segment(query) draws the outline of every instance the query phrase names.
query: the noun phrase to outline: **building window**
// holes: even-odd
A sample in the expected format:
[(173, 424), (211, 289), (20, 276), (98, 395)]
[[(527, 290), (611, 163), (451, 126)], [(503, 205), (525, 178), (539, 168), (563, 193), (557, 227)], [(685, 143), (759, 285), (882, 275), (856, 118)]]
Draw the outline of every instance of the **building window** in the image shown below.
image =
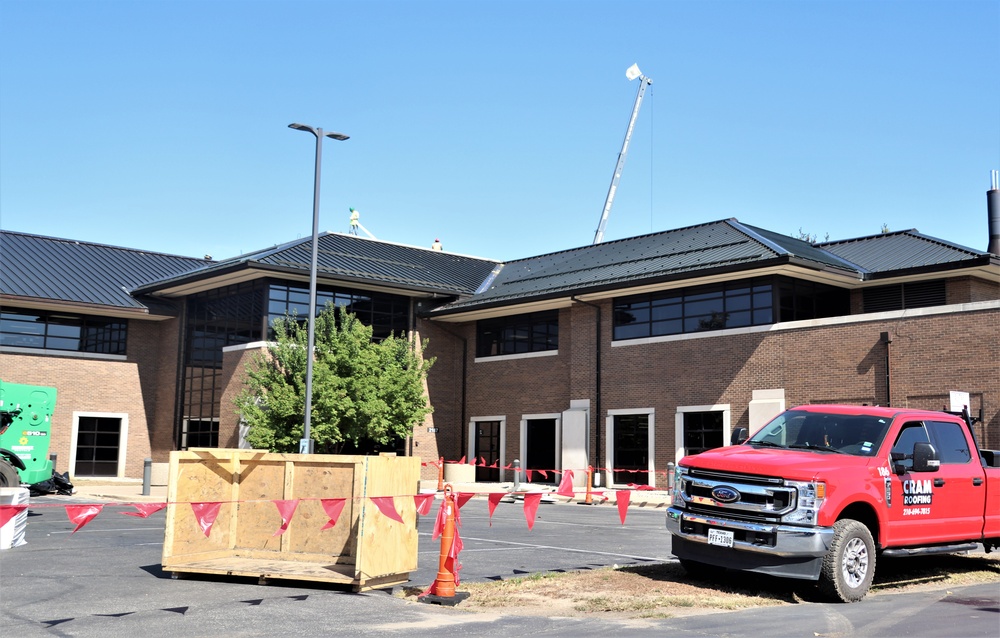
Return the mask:
[[(341, 307), (353, 314), (365, 325), (372, 327), (374, 339), (384, 339), (391, 335), (402, 336), (407, 333), (409, 317), (409, 298), (403, 296), (369, 291), (361, 291), (330, 287), (317, 288), (316, 313), (322, 312), (328, 305)], [(294, 316), (303, 322), (308, 316), (309, 290), (305, 288), (284, 284), (271, 284), (268, 293), (268, 327), (272, 326), (275, 319)]]
[(914, 282), (863, 289), (863, 309), (865, 313), (881, 312), (942, 305), (946, 304), (945, 280), (935, 280), (923, 282)]
[(771, 277), (739, 280), (714, 285), (685, 288), (631, 296), (616, 299), (613, 308), (614, 340), (633, 339), (771, 324), (777, 322), (846, 315), (850, 314), (849, 295), (848, 291), (830, 286), (782, 277)]
[(613, 307), (614, 339), (619, 340), (688, 333), (773, 323), (773, 284), (771, 280), (750, 279), (719, 284), (645, 294), (616, 299)]
[(86, 315), (26, 310), (5, 309), (0, 314), (0, 345), (31, 348), (119, 355), (126, 355), (127, 320)]
[(684, 414), (684, 446), (687, 454), (699, 454), (704, 451), (722, 446), (724, 442), (722, 416), (721, 412), (692, 412)]
[(123, 450), (122, 442), (127, 434), (124, 418), (118, 416), (90, 415), (78, 414), (76, 418), (76, 446), (73, 459), (73, 476), (118, 477)]
[(777, 278), (775, 284), (778, 301), (778, 309), (777, 322), (785, 322), (848, 315), (850, 311), (850, 294), (848, 290), (813, 282), (786, 278)]
[(477, 321), (477, 336), (476, 357), (486, 357), (558, 350), (558, 310), (552, 310), (483, 320)]
[(676, 461), (687, 455), (698, 454), (707, 450), (724, 446), (730, 437), (731, 424), (730, 420), (731, 414), (730, 406), (726, 404), (719, 405), (691, 406), (678, 406), (676, 415), (675, 431)]
[(182, 434), (181, 449), (185, 449), (203, 447), (213, 448), (218, 447), (219, 441), (219, 423), (218, 419), (207, 419), (197, 420), (185, 419)]

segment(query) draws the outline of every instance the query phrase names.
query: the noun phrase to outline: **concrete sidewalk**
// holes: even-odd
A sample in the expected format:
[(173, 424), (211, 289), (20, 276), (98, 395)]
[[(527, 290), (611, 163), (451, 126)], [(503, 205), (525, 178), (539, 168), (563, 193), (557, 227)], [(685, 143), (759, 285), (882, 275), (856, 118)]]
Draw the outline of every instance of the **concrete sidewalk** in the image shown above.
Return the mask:
[[(167, 486), (163, 485), (150, 486), (148, 495), (143, 495), (143, 486), (141, 481), (128, 479), (112, 480), (90, 479), (77, 479), (73, 481), (75, 489), (74, 496), (78, 498), (90, 498), (109, 501), (128, 502), (167, 502)], [(664, 490), (629, 490), (630, 494), (629, 506), (636, 507), (666, 508), (670, 503), (670, 493)], [(485, 498), (490, 493), (510, 493), (514, 484), (509, 483), (452, 483), (452, 489), (457, 493), (474, 493), (476, 498)], [(586, 501), (586, 494), (577, 492), (572, 500), (566, 497), (555, 495), (556, 486), (548, 484), (521, 483), (517, 494), (522, 495), (527, 492), (542, 492), (544, 502), (575, 502), (582, 503)], [(617, 488), (598, 488), (593, 491), (591, 498), (593, 505), (615, 505)], [(421, 480), (420, 491), (424, 493), (435, 492), (437, 487), (437, 480)]]

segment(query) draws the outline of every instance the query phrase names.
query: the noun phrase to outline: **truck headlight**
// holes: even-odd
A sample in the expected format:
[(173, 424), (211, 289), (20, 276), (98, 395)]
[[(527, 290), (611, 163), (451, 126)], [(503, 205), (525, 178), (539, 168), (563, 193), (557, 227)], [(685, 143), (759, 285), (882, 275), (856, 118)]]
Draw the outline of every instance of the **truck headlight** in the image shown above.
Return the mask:
[(816, 481), (795, 481), (785, 480), (785, 486), (796, 488), (797, 494), (795, 510), (781, 518), (784, 523), (798, 523), (815, 525), (818, 519), (818, 513), (825, 499), (826, 486), (824, 482)]
[(674, 486), (672, 494), (672, 505), (681, 507), (685, 505), (685, 502), (682, 496), (683, 493), (686, 488), (686, 477), (689, 469), (683, 466), (678, 466), (675, 471), (674, 480)]

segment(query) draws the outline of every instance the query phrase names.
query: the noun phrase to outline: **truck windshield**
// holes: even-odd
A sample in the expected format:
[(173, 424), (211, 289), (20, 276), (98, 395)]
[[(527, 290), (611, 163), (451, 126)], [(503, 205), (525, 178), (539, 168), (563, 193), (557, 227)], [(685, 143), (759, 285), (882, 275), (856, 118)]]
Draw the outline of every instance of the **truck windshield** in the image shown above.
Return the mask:
[(747, 444), (760, 446), (793, 448), (842, 453), (860, 456), (874, 456), (881, 445), (891, 421), (882, 417), (789, 410), (774, 419), (748, 439)]

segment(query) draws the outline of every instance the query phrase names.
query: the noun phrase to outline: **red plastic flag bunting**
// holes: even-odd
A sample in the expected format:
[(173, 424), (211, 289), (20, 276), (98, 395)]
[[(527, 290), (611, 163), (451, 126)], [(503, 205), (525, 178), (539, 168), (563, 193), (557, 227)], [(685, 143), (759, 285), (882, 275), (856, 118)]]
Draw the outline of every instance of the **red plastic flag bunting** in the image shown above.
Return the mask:
[(390, 496), (385, 497), (370, 497), (373, 502), (382, 514), (391, 519), (401, 523), (405, 522), (395, 508), (394, 501), (394, 497)]
[(567, 497), (572, 498), (575, 496), (573, 487), (573, 480), (574, 476), (572, 470), (565, 470), (557, 490), (556, 494)]
[(479, 464), (478, 462), (477, 466), (482, 467), (486, 467), (487, 465), (486, 461), (484, 457), (480, 457)]
[(130, 503), (128, 504), (136, 508), (137, 512), (120, 512), (120, 514), (141, 518), (147, 518), (154, 513), (163, 509), (167, 506), (167, 503)]
[(17, 505), (0, 505), (0, 527), (2, 527), (10, 521), (15, 516), (29, 507), (27, 504), (19, 504)]
[(72, 533), (74, 533), (83, 527), (96, 517), (103, 510), (103, 505), (65, 505), (67, 515), (70, 521), (77, 524)]
[(221, 502), (192, 502), (191, 506), (195, 517), (200, 529), (202, 530), (206, 537), (210, 536), (211, 529), (220, 511)]
[(461, 464), (466, 464), (466, 456), (464, 456), (456, 463)]
[(275, 532), (272, 536), (278, 536), (284, 534), (287, 530), (299, 502), (298, 498), (293, 500), (276, 500), (272, 501), (277, 508), (282, 520), (280, 527)]
[(541, 475), (543, 479), (544, 480), (548, 480), (548, 474), (546, 470), (538, 470), (538, 471)]
[(616, 492), (616, 501), (619, 512), (621, 523), (624, 526), (627, 514), (627, 510), (629, 505), (631, 492), (629, 491), (621, 490)]
[(533, 529), (538, 507), (542, 496), (541, 492), (532, 492), (524, 495), (524, 512), (529, 531)]
[(506, 494), (501, 492), (493, 492), (488, 494), (489, 527), (493, 526), (492, 525), (492, 517), (499, 502)]
[(529, 469), (525, 470), (527, 480), (528, 482), (532, 482), (532, 480), (533, 470)]
[(498, 469), (499, 467), (499, 460), (496, 460), (493, 464), (489, 466), (490, 468), (494, 469)]
[(346, 498), (337, 498), (333, 499), (321, 499), (321, 505), (330, 520), (320, 530), (330, 529), (335, 526), (346, 504)]
[(475, 497), (475, 492), (458, 492), (455, 499), (457, 507), (460, 510), (474, 495)]
[(417, 512), (421, 515), (425, 515), (429, 514), (431, 506), (434, 500), (435, 494), (431, 493), (421, 494), (414, 495), (414, 501)]

